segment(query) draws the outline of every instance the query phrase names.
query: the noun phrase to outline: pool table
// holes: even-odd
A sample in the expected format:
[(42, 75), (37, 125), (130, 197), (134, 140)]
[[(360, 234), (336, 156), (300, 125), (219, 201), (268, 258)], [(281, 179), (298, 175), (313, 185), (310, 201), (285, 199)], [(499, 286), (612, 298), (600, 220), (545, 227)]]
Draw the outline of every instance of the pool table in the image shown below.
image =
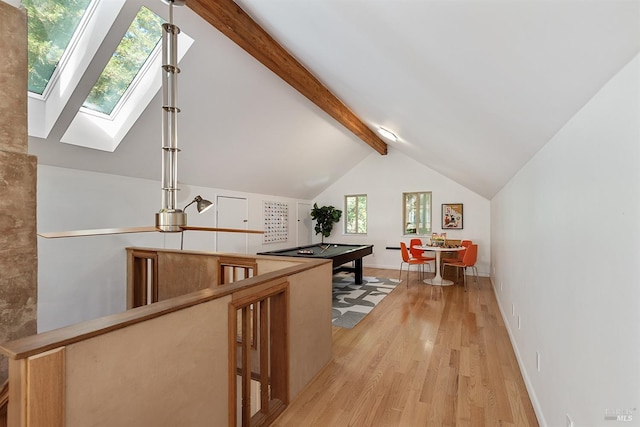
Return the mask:
[[(341, 271), (351, 271), (355, 273), (355, 284), (362, 284), (362, 257), (373, 253), (373, 245), (363, 245), (329, 244), (325, 244), (317, 244), (279, 250), (258, 253), (258, 255), (268, 255), (298, 257), (317, 258), (332, 259), (334, 272)], [(349, 267), (343, 265), (352, 261), (354, 262), (354, 267)]]

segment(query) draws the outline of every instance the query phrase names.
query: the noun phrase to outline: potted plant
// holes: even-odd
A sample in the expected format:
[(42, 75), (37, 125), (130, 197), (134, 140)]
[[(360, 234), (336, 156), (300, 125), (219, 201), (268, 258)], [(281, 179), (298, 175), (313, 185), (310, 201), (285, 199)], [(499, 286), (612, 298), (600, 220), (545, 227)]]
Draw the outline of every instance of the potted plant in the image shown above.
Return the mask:
[(311, 211), (311, 215), (312, 219), (317, 221), (315, 228), (315, 232), (322, 235), (321, 242), (323, 245), (324, 241), (324, 237), (329, 237), (333, 228), (333, 224), (338, 222), (341, 217), (342, 211), (332, 206), (326, 206), (318, 207), (315, 202), (313, 208)]

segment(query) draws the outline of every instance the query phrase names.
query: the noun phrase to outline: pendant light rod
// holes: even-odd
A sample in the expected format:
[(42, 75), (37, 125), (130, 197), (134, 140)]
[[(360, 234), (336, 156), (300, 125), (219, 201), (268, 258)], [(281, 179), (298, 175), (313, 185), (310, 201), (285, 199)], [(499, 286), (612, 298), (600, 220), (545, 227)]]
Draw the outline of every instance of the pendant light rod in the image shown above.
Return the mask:
[(178, 88), (177, 75), (180, 71), (177, 65), (178, 49), (177, 41), (180, 30), (173, 22), (173, 6), (184, 6), (185, 0), (163, 0), (169, 7), (169, 22), (162, 25), (162, 90), (163, 96), (162, 119), (162, 208), (156, 215), (156, 225), (161, 231), (174, 232), (181, 231), (186, 224), (186, 215), (181, 209), (177, 208), (177, 192), (178, 170), (177, 157), (178, 151), (177, 116), (180, 111), (177, 105), (177, 92)]

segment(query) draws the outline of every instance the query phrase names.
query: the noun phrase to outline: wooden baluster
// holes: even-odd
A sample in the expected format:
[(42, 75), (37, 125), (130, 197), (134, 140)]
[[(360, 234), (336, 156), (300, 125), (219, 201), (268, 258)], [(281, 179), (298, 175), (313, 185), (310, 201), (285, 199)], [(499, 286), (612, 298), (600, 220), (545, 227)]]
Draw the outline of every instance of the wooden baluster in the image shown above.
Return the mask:
[(250, 310), (249, 306), (242, 307), (242, 426), (250, 426), (251, 418), (251, 400), (250, 396), (251, 382), (251, 348), (250, 329)]
[(260, 300), (259, 307), (260, 321), (259, 333), (260, 343), (259, 347), (260, 355), (260, 394), (261, 398), (260, 407), (262, 413), (268, 413), (270, 396), (269, 389), (269, 334), (268, 330), (269, 320), (269, 299)]

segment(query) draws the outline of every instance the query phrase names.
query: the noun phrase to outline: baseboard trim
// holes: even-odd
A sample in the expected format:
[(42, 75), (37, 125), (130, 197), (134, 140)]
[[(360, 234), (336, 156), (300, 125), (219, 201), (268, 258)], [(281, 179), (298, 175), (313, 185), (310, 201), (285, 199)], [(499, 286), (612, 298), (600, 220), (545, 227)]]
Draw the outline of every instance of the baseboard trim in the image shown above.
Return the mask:
[(489, 277), (492, 289), (495, 297), (506, 329), (513, 349), (516, 357), (516, 359), (528, 393), (531, 400), (534, 411), (540, 427), (548, 427), (543, 412), (531, 381), (523, 363), (520, 353), (505, 312), (498, 297), (494, 283), (492, 277)]
[[(394, 266), (382, 265), (368, 265), (363, 263), (363, 267), (366, 268), (373, 268), (386, 269), (399, 271), (399, 264), (393, 265)], [(490, 278), (490, 277), (489, 273), (479, 271), (478, 274), (479, 277), (483, 277)]]

